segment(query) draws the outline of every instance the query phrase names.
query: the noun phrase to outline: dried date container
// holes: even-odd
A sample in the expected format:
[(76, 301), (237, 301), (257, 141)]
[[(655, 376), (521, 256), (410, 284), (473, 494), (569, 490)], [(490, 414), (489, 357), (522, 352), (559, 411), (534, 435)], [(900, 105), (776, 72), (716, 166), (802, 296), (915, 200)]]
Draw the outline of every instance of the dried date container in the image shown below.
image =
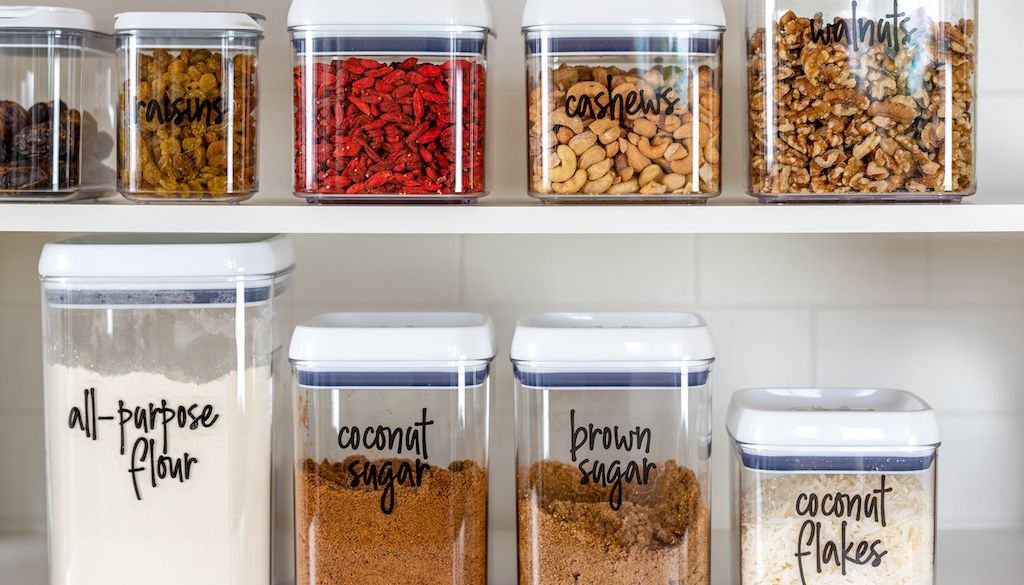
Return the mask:
[(518, 552), (520, 585), (671, 583), (681, 585), (709, 585), (710, 520), (711, 372), (714, 353), (709, 331), (699, 316), (685, 313), (569, 314), (534, 315), (519, 322), (511, 349), (516, 381)]
[(524, 12), (528, 89), (529, 194), (546, 202), (666, 202), (703, 203), (721, 193), (721, 122), (722, 38), (725, 28), (725, 12), (719, 0), (641, 0), (625, 5), (611, 0), (568, 0), (560, 2), (529, 0)]
[(976, 0), (933, 1), (929, 0), (785, 0), (777, 2), (747, 0), (748, 73), (749, 193), (764, 202), (956, 202), (976, 192), (977, 61)]
[(114, 191), (114, 117), (112, 68), (114, 41), (89, 13), (76, 9), (33, 6), (0, 6), (0, 201), (65, 201), (95, 197)]
[(914, 395), (896, 390), (804, 389), (766, 389), (737, 392), (730, 406), (727, 426), (734, 443), (733, 489), (734, 543), (737, 555), (733, 582), (743, 585), (790, 583), (886, 585), (896, 583), (927, 585), (934, 584), (937, 450), (940, 442), (937, 419), (930, 407)]
[(117, 15), (115, 25), (120, 76), (118, 143), (118, 189), (128, 199), (140, 202), (176, 201), (237, 203), (253, 196), (258, 190), (258, 141), (257, 132), (259, 97), (258, 52), (263, 33), (263, 16), (249, 14), (217, 12), (130, 12)]
[(313, 203), (351, 202), (472, 202), (486, 194), (485, 153), (487, 44), (493, 24), (486, 0), (401, 0), (371, 3), (352, 0), (294, 0), (288, 17), (294, 56), (294, 154), (295, 194)]
[(272, 455), (274, 400), (288, 379), (284, 348), (288, 281), (294, 260), (290, 241), (284, 236), (164, 236), (120, 235), (83, 237), (45, 246), (41, 259), (46, 433), (51, 585), (173, 585), (272, 585)]
[(488, 429), (489, 373), (495, 350), (491, 318), (469, 313), (326, 314), (295, 330), (290, 355), (295, 376), (294, 399), (296, 585), (391, 585), (399, 582), (422, 585), (477, 585), (487, 582)]

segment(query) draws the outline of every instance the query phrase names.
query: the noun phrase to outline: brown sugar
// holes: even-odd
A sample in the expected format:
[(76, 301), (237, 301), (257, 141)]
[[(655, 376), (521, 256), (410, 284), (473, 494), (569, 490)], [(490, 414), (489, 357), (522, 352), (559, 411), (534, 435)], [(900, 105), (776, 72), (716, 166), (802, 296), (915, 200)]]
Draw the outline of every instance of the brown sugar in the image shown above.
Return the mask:
[[(487, 565), (487, 471), (474, 462), (456, 462), (447, 468), (422, 468), (418, 481), (394, 482), (393, 501), (383, 485), (353, 487), (353, 462), (360, 469), (374, 465), (380, 468), (389, 463), (394, 469), (404, 464), (413, 469), (418, 468), (414, 462), (398, 460), (367, 461), (362, 458), (350, 458), (341, 463), (305, 461), (296, 476), (296, 519), (297, 585), (482, 585), (486, 583)], [(382, 505), (393, 502), (390, 514), (383, 513)]]
[(709, 584), (710, 542), (710, 513), (702, 496), (699, 481), (693, 471), (672, 461), (658, 465), (647, 485), (624, 484), (621, 509), (616, 510), (609, 504), (608, 489), (592, 483), (581, 485), (583, 475), (577, 467), (561, 462), (546, 461), (536, 463), (527, 471), (520, 471), (520, 497), (518, 501), (520, 585), (705, 585)]

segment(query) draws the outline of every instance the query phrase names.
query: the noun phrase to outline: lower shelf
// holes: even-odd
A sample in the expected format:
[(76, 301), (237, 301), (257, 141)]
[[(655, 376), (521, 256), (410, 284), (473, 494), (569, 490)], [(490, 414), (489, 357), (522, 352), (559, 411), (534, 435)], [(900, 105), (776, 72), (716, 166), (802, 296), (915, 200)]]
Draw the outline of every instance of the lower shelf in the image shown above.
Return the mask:
[[(938, 567), (938, 581), (947, 584), (982, 583), (986, 585), (1018, 585), (1024, 568), (1024, 530), (974, 530), (970, 531), (944, 531), (939, 536)], [(47, 585), (45, 538), (40, 536), (0, 537), (0, 581), (5, 585)], [(493, 550), (490, 585), (514, 585), (516, 581), (515, 562), (515, 534), (509, 531), (502, 531), (493, 536), (491, 546)], [(713, 585), (730, 585), (732, 577), (730, 564), (731, 556), (728, 531), (715, 532), (713, 552)]]

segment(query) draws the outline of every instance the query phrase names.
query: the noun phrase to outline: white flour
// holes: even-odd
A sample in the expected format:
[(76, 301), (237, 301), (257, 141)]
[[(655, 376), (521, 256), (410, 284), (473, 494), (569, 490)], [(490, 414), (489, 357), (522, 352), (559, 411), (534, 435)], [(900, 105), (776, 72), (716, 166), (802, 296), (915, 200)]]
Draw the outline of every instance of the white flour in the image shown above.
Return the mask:
[[(269, 368), (248, 369), (240, 381), (235, 373), (203, 385), (176, 382), (151, 372), (106, 377), (87, 370), (52, 365), (47, 372), (47, 435), (49, 467), (51, 584), (59, 585), (269, 585), (271, 482), (271, 373)], [(158, 409), (164, 399), (168, 410), (158, 410), (156, 427), (147, 432), (136, 427), (150, 422), (149, 414), (134, 418), (135, 407), (147, 414), (151, 403)], [(86, 390), (95, 388), (95, 412)], [(154, 465), (157, 458), (157, 486), (153, 487)], [(121, 418), (132, 418), (122, 426)]]

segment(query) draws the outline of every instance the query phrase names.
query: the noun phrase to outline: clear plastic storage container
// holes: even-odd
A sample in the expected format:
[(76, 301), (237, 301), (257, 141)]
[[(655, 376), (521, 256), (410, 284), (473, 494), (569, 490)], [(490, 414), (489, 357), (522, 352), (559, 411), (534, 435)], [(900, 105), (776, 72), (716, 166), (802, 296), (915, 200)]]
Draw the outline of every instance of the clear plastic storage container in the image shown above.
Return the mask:
[(683, 313), (641, 314), (542, 314), (520, 320), (511, 349), (516, 381), (518, 553), (520, 585), (602, 584), (607, 585), (656, 584), (709, 585), (710, 529), (711, 371), (714, 353), (708, 330), (699, 316)]
[(424, 585), (479, 585), (487, 582), (488, 418), (490, 364), (495, 354), (493, 326), (489, 317), (464, 313), (369, 314), (326, 314), (295, 330), (290, 355), (295, 376), (294, 403), (296, 585), (390, 585), (401, 583)]
[(725, 12), (719, 0), (635, 0), (627, 4), (611, 0), (527, 0), (523, 22), (527, 57), (528, 98), (529, 194), (547, 202), (705, 202), (721, 193), (721, 121), (722, 39), (725, 28)]
[(27, 6), (0, 6), (0, 201), (63, 201), (96, 197), (114, 191), (114, 116), (112, 66), (114, 42), (90, 14), (76, 9)]
[(295, 194), (313, 203), (348, 202), (471, 202), (485, 195), (486, 51), (493, 20), (486, 0), (398, 0), (370, 3), (347, 0), (294, 0), (288, 17), (294, 53), (294, 94)]
[(264, 18), (253, 14), (216, 12), (132, 12), (118, 14), (115, 23), (120, 76), (118, 160), (119, 190), (128, 199), (141, 202), (175, 201), (236, 203), (251, 198), (258, 190), (258, 126), (259, 92), (258, 57)]
[(750, 193), (764, 202), (872, 202), (957, 201), (976, 192), (977, 60), (977, 0), (859, 0), (779, 0), (747, 0)]
[(736, 564), (733, 582), (742, 585), (759, 585), (780, 583), (889, 585), (895, 583), (926, 585), (934, 584), (936, 501), (936, 458), (940, 439), (936, 417), (928, 405), (909, 393), (891, 390), (770, 389), (741, 391), (734, 396), (728, 415), (728, 430), (736, 446), (733, 479)]
[(290, 242), (284, 237), (146, 236), (88, 236), (45, 246), (40, 262), (43, 296), (46, 434), (48, 467), (50, 583), (56, 585), (175, 585), (270, 585), (272, 565), (272, 402), (279, 385), (289, 380), (284, 350), (285, 292), (293, 261)]

